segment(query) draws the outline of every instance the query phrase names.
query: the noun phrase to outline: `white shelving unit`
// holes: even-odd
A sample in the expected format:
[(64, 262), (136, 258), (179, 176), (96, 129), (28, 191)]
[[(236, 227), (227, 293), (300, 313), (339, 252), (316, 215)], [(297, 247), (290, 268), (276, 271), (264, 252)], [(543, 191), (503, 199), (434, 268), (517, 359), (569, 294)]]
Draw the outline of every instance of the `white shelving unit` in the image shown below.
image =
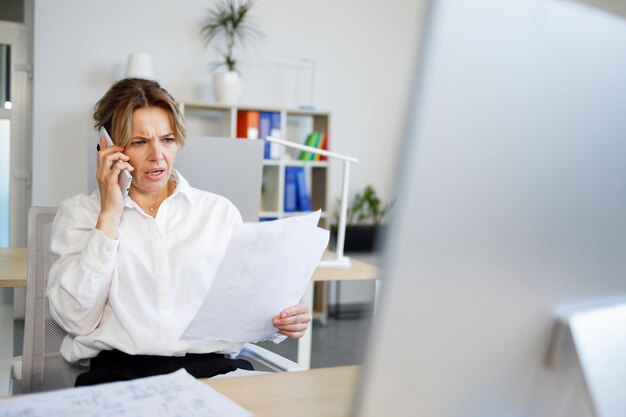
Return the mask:
[[(237, 138), (237, 116), (240, 111), (274, 112), (280, 113), (280, 138), (303, 144), (311, 131), (321, 131), (330, 133), (331, 114), (325, 111), (268, 107), (264, 106), (230, 106), (222, 104), (187, 101), (178, 103), (184, 115), (189, 136), (208, 136)], [(303, 166), (311, 199), (312, 210), (322, 209), (322, 226), (329, 226), (328, 172), (329, 165), (328, 161), (299, 161), (297, 151), (281, 149), (279, 159), (264, 159), (262, 199), (259, 210), (259, 217), (269, 219), (282, 218), (301, 213), (284, 211), (285, 168), (289, 166)]]

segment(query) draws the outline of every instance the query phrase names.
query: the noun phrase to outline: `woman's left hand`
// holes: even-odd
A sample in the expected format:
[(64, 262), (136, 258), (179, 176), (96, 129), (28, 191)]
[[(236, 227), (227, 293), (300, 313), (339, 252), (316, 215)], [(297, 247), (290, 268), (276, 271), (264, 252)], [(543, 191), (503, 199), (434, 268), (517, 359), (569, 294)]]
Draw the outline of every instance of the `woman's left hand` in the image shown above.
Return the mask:
[(308, 327), (308, 324), (312, 319), (309, 306), (302, 301), (294, 306), (287, 307), (272, 319), (273, 326), (278, 329), (279, 332), (293, 339), (299, 339), (304, 335)]

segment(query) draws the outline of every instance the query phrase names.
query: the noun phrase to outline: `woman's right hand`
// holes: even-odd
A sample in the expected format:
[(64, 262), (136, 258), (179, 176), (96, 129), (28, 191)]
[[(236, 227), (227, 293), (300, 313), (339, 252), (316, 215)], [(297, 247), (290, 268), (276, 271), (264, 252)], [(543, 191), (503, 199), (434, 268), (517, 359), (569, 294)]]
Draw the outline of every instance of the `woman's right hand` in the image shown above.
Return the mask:
[(124, 206), (123, 196), (119, 184), (119, 176), (122, 170), (126, 169), (132, 172), (134, 168), (128, 163), (129, 157), (121, 152), (125, 149), (118, 146), (107, 147), (106, 141), (103, 136), (100, 140), (100, 149), (97, 156), (97, 163), (96, 176), (99, 188), (101, 205), (100, 213), (96, 227), (111, 239), (117, 239), (117, 236), (119, 223)]

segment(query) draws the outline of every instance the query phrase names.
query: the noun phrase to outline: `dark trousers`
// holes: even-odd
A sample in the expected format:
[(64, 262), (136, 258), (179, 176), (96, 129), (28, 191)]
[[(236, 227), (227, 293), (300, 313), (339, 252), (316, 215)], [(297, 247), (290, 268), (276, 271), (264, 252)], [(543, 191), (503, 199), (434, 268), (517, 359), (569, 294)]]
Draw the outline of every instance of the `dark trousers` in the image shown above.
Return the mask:
[(253, 370), (252, 365), (248, 361), (241, 359), (231, 359), (222, 354), (213, 353), (203, 354), (188, 354), (184, 356), (176, 356), (130, 355), (117, 350), (106, 350), (100, 352), (98, 356), (91, 359), (90, 370), (78, 376), (74, 386), (83, 386), (111, 382), (124, 381), (151, 376), (170, 373), (184, 368), (188, 373), (197, 378), (208, 378), (220, 374), (224, 374), (238, 369)]

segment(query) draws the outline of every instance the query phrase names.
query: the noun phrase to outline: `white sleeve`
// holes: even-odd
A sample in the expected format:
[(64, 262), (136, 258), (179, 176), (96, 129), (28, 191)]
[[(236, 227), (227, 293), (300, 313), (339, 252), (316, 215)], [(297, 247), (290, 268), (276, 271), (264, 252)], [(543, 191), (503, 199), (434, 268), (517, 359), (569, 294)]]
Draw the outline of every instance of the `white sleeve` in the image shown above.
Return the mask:
[(116, 265), (118, 241), (109, 238), (95, 228), (100, 208), (94, 205), (93, 200), (83, 196), (77, 196), (62, 202), (52, 225), (51, 253), (54, 263), (50, 269), (47, 285), (47, 294), (49, 301), (51, 315), (62, 328), (72, 335), (85, 335), (90, 333), (98, 326), (109, 294), (113, 273)]

